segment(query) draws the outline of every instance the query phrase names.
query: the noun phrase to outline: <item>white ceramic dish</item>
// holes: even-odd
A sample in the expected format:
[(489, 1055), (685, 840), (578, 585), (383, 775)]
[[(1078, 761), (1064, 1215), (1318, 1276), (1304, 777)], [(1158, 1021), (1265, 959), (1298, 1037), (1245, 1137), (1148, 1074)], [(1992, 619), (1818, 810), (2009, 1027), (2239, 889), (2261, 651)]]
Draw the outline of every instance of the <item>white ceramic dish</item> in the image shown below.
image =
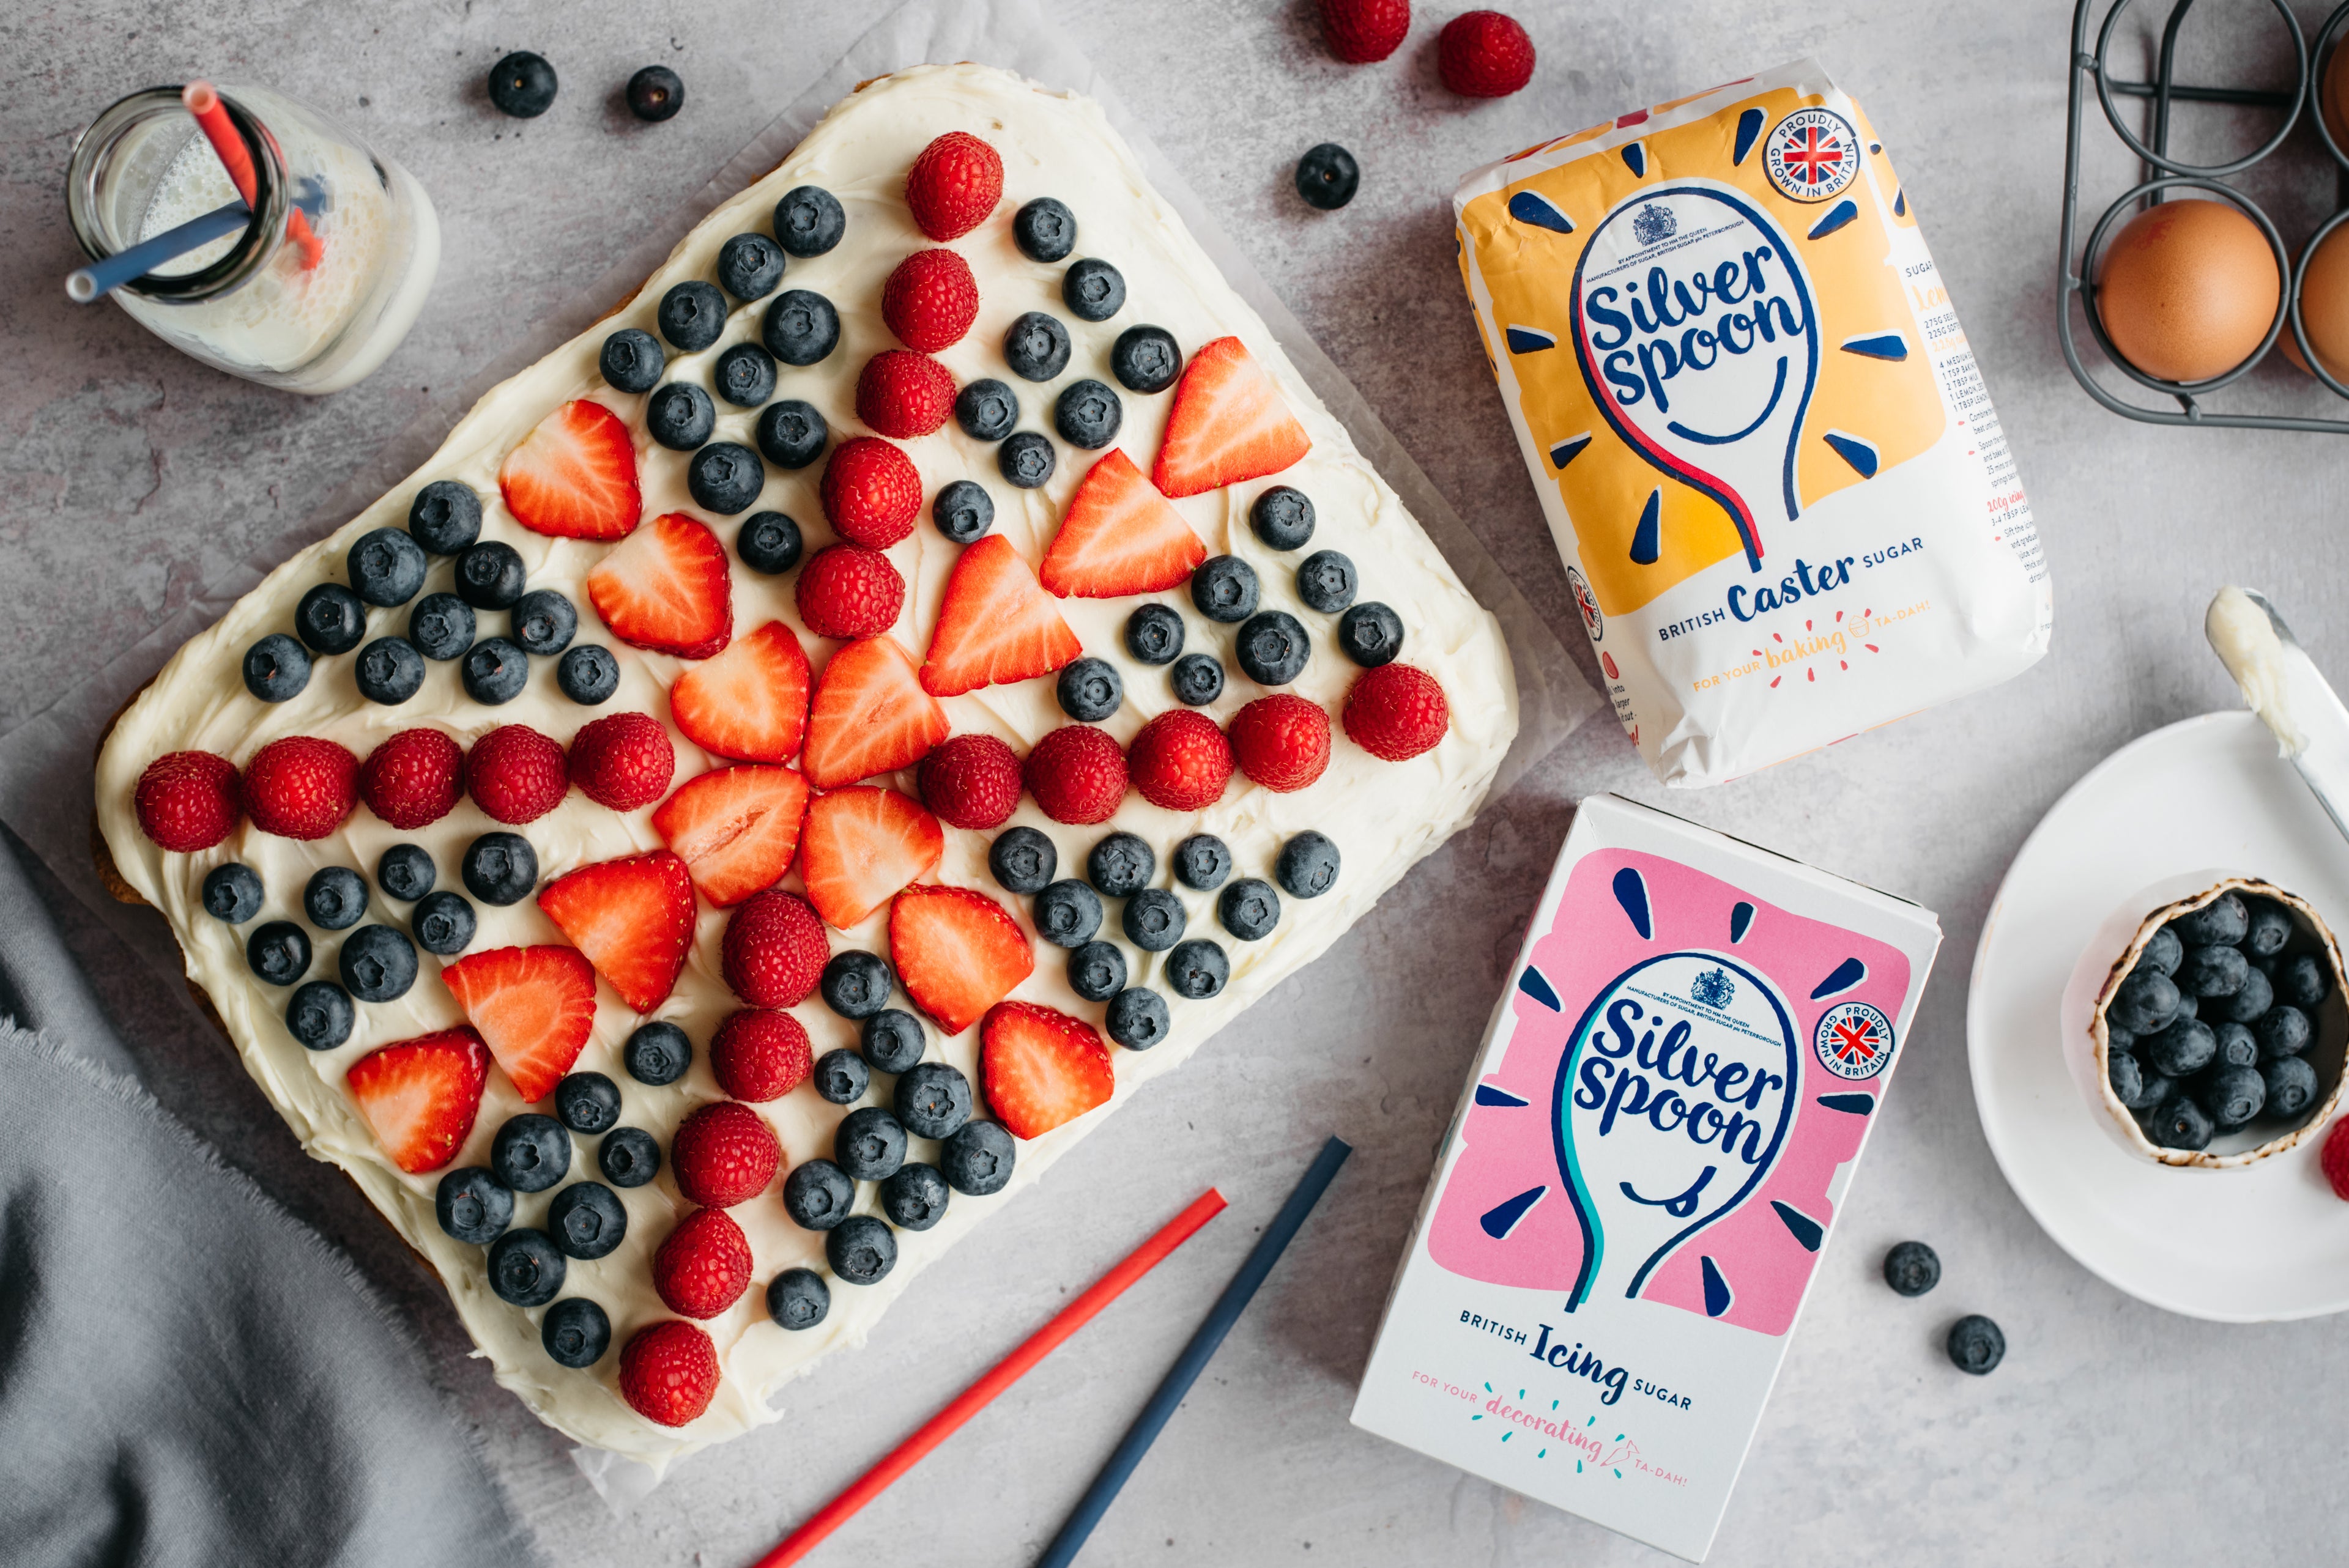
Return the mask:
[(1994, 1158), (2024, 1206), (2061, 1247), (2113, 1285), (2165, 1310), (2221, 1321), (2264, 1321), (2316, 1315), (2349, 1308), (2349, 1206), (2333, 1196), (2317, 1164), (2321, 1138), (2220, 1179), (2160, 1167), (2126, 1152), (2072, 1081), (2062, 1026), (2065, 992), (2086, 944), (2147, 884), (2210, 870), (2263, 876), (2299, 893), (2335, 932), (2349, 928), (2349, 847), (2252, 714), (2230, 711), (2180, 722), (2139, 738), (2095, 767), (2054, 805), (2019, 850), (1992, 903), (1976, 954), (1968, 999), (1969, 1055), (1978, 1109)]

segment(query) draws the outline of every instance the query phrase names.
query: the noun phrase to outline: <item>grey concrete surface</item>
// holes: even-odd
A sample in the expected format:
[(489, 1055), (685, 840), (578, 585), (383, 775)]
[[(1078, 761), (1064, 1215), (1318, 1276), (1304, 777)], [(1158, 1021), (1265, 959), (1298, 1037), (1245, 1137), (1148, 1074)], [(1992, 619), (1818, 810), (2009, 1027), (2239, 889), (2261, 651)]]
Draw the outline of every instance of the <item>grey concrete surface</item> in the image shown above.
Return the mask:
[[(1500, 104), (1464, 104), (1434, 80), (1434, 4), (1393, 61), (1354, 69), (1327, 58), (1305, 0), (1067, 0), (1059, 15), (1235, 237), (1588, 664), (1552, 553), (1459, 295), (1444, 198), (1463, 170), (1530, 141), (1813, 51), (1861, 98), (1895, 158), (1971, 334), (2038, 513), (2058, 593), (2054, 653), (2018, 682), (1719, 790), (1665, 798), (1604, 719), (1588, 725), (1313, 967), (1089, 1140), (1053, 1177), (918, 1284), (869, 1346), (789, 1392), (783, 1423), (689, 1462), (624, 1520), (610, 1519), (548, 1433), (468, 1359), (453, 1315), (346, 1186), (307, 1161), (218, 1046), (56, 878), (44, 882), (161, 1098), (357, 1259), (413, 1317), (441, 1381), (557, 1562), (618, 1565), (746, 1563), (1199, 1187), (1222, 1182), (1234, 1211), (852, 1524), (815, 1559), (1018, 1563), (1039, 1549), (1327, 1130), (1361, 1152), (1096, 1536), (1089, 1563), (1181, 1564), (1662, 1562), (1643, 1548), (1350, 1429), (1344, 1415), (1437, 1139), (1524, 919), (1579, 796), (1618, 789), (1915, 899), (1940, 913), (1948, 940), (1882, 1126), (1841, 1222), (1712, 1560), (1721, 1564), (2337, 1561), (2349, 1346), (2335, 1322), (2223, 1328), (2159, 1314), (2088, 1276), (2040, 1233), (2001, 1179), (1979, 1132), (1965, 1064), (1963, 983), (2003, 865), (2044, 808), (2095, 759), (2150, 727), (2234, 701), (2199, 634), (2200, 605), (2222, 581), (2268, 587), (2324, 667), (2349, 672), (2349, 548), (2336, 516), (2349, 445), (2327, 437), (2155, 430), (2096, 409), (2064, 373), (2052, 330), (2067, 10), (2044, 0), (1911, 0), (1821, 9), (1760, 0), (1517, 0), (1542, 54), (1534, 87)], [(862, 30), (871, 8), (730, 0), (349, 5), (84, 0), (0, 13), (0, 734), (174, 610), (222, 563), (284, 548), (321, 499), (411, 421), (454, 418), (440, 401), (703, 181)], [(269, 81), (341, 114), (415, 170), (440, 205), (449, 256), (416, 334), (371, 382), (320, 402), (249, 387), (172, 356), (117, 312), (69, 307), (60, 177), (74, 129), (119, 92), (201, 72)], [(2257, 0), (2208, 0), (2187, 48), (2189, 69), (2253, 80), (2277, 62), (2281, 34), (2227, 47), (2220, 26), (2263, 26)], [(552, 113), (520, 128), (485, 108), (481, 73), (510, 46), (547, 52), (566, 85)], [(2295, 243), (2328, 211), (2333, 185), (2305, 128), (2261, 183)], [(1331, 139), (1362, 158), (1363, 193), (1339, 215), (1307, 212), (1287, 190), (1297, 153)], [(657, 58), (680, 70), (691, 98), (678, 120), (637, 128), (613, 103), (627, 72)], [(1978, 1310), (2003, 1323), (2011, 1352), (1988, 1379), (1960, 1377), (1937, 1348), (1949, 1321)], [(1919, 1303), (1893, 1297), (1874, 1276), (1883, 1248), (1914, 1235), (1940, 1250), (1944, 1284)], [(2245, 395), (2280, 408), (2331, 402), (2281, 365), (2258, 371)], [(2107, 151), (2094, 173), (2116, 193), (2129, 165)]]

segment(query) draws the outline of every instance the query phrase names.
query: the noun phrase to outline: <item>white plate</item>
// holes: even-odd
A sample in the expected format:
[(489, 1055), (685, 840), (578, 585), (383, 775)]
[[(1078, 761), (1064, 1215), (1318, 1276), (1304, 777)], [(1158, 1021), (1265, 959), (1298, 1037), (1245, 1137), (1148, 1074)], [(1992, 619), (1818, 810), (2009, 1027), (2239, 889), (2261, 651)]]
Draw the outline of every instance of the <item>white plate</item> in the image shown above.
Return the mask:
[(2262, 877), (2307, 899), (2336, 934), (2349, 933), (2349, 848), (2255, 716), (2238, 710), (2182, 721), (2141, 738), (2107, 758), (2063, 796), (2017, 851), (1989, 913), (1975, 957), (1968, 1000), (1968, 1047), (1978, 1109), (1991, 1150), (2018, 1197), (2047, 1233), (2092, 1273), (2149, 1304), (2188, 1315), (2234, 1322), (2301, 1318), (2349, 1308), (2349, 1207), (2333, 1194), (2318, 1166), (2323, 1136), (2251, 1168), (2220, 1171), (2165, 1168), (2125, 1152), (2074, 1084), (2059, 1020), (2065, 988), (2085, 949), (2127, 899), (2162, 879), (2217, 867)]

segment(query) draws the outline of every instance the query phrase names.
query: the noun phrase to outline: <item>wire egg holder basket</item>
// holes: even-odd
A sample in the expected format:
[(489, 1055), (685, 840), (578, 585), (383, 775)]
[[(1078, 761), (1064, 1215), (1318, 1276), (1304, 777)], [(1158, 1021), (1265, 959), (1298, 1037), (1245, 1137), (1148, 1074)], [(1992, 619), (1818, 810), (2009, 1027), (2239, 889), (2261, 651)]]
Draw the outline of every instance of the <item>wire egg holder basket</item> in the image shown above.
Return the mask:
[[(2349, 400), (2349, 386), (2328, 370), (2313, 351), (2302, 318), (2301, 299), (2307, 264), (2323, 241), (2349, 220), (2349, 205), (2335, 212), (2306, 242), (2295, 265), (2276, 225), (2250, 195), (2226, 181), (2265, 160), (2285, 142), (2313, 98), (2321, 98), (2323, 65), (2349, 23), (2349, 0), (2332, 12), (2312, 45), (2285, 0), (2268, 0), (2292, 43), (2298, 73), (2291, 90), (2201, 87), (2175, 81), (2177, 39), (2196, 0), (2175, 0), (2161, 34), (2152, 81), (2116, 79), (2106, 58), (2121, 21), (2136, 0), (2113, 0), (2089, 50), (2089, 31), (2097, 0), (2077, 0), (2073, 23), (2066, 151), (2058, 265), (2057, 324), (2064, 357), (2075, 379), (2095, 400), (2125, 418), (2158, 425), (2349, 433), (2349, 419), (2211, 411), (2201, 399), (2245, 377), (2268, 356), (2287, 325), (2310, 373), (2337, 396)], [(2107, 234), (2141, 202), (2158, 202), (2166, 191), (2200, 190), (2235, 206), (2258, 226), (2272, 252), (2283, 287), (2275, 315), (2257, 348), (2234, 367), (2209, 379), (2181, 383), (2148, 375), (2130, 363), (2109, 339), (2095, 305), (2097, 263)], [(2182, 103), (2281, 108), (2284, 118), (2266, 141), (2246, 155), (2225, 162), (2195, 166), (2168, 155), (2172, 109)], [(2082, 135), (2086, 97), (2092, 92), (2115, 135), (2143, 162), (2147, 178), (2116, 198), (2089, 230), (2085, 248), (2077, 245)], [(2091, 376), (2082, 361), (2071, 306), (2076, 295), (2089, 330), (2113, 366), (2136, 383), (2177, 401), (2177, 410), (2127, 401)], [(2150, 144), (2126, 124), (2117, 98), (2151, 101)], [(2349, 159), (2320, 108), (2313, 116), (2318, 135), (2338, 170), (2349, 174)]]

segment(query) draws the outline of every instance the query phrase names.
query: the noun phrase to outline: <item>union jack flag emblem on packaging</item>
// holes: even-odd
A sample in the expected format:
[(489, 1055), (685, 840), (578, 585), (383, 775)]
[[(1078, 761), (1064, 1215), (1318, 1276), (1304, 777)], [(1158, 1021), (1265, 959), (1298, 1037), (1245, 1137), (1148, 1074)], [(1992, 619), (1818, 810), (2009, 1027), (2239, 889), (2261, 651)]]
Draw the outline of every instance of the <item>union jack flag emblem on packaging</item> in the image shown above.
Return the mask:
[(1893, 1026), (1882, 1012), (1866, 1002), (1851, 1001), (1832, 1007), (1821, 1017), (1815, 1029), (1815, 1051), (1822, 1066), (1837, 1077), (1854, 1081), (1876, 1077), (1889, 1063), (1894, 1049)]
[(1804, 108), (1788, 115), (1769, 133), (1763, 160), (1767, 176), (1779, 192), (1803, 202), (1821, 202), (1840, 194), (1857, 176), (1862, 150), (1851, 124), (1837, 113), (1822, 108)]

